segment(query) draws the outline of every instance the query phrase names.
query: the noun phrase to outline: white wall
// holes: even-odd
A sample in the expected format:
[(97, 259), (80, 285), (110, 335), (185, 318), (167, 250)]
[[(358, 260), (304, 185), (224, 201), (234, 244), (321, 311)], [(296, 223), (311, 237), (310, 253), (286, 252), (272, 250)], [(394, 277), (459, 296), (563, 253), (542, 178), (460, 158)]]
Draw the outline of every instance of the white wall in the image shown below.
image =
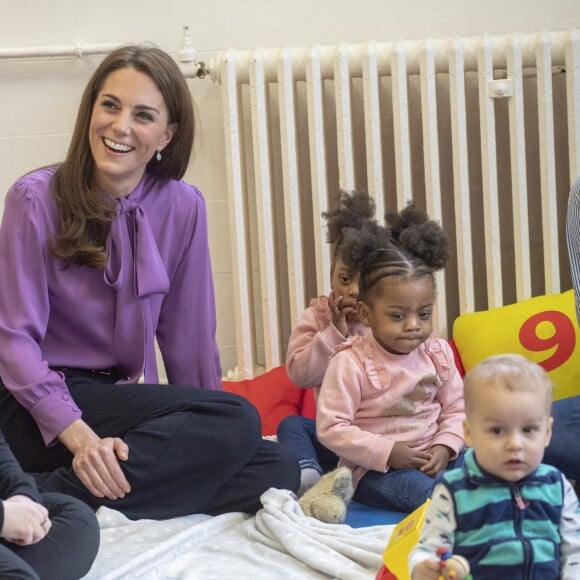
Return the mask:
[[(182, 25), (188, 25), (200, 60), (208, 60), (222, 49), (350, 42), (475, 35), (482, 33), (529, 32), (580, 27), (579, 0), (440, 0), (436, 3), (431, 0), (295, 0), (289, 3), (278, 0), (213, 0), (209, 2), (174, 0), (153, 1), (135, 0), (102, 0), (91, 2), (84, 0), (0, 0), (0, 48), (54, 45), (117, 43), (132, 41), (152, 41), (172, 53), (179, 49)], [(0, 61), (0, 196), (4, 193), (17, 176), (37, 166), (60, 160), (65, 153), (82, 88), (93, 70), (97, 59), (85, 57), (36, 61)], [(220, 89), (209, 80), (196, 80), (189, 83), (199, 110), (202, 125), (195, 158), (187, 177), (201, 188), (207, 198), (210, 221), (210, 238), (218, 304), (218, 335), (224, 371), (235, 366), (235, 337), (233, 327), (233, 311), (226, 183)]]

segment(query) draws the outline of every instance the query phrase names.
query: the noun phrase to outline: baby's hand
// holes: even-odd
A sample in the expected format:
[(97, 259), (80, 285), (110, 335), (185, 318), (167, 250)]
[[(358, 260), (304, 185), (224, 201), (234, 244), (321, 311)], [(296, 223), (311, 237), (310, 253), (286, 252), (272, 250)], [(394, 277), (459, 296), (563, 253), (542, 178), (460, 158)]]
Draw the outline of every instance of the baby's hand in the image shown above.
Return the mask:
[(410, 468), (419, 469), (428, 463), (431, 458), (431, 454), (427, 452), (416, 449), (412, 447), (407, 443), (403, 442), (395, 442), (387, 463), (387, 465), (395, 469), (403, 469)]
[(439, 560), (434, 559), (432, 560), (425, 560), (417, 564), (414, 568), (411, 575), (412, 580), (438, 580), (440, 577), (440, 564)]
[(46, 508), (40, 504), (25, 496), (15, 496), (3, 501), (4, 513), (4, 523), (0, 533), (0, 537), (9, 542), (24, 546), (36, 543), (44, 538), (50, 529), (52, 524), (48, 516), (48, 512)]

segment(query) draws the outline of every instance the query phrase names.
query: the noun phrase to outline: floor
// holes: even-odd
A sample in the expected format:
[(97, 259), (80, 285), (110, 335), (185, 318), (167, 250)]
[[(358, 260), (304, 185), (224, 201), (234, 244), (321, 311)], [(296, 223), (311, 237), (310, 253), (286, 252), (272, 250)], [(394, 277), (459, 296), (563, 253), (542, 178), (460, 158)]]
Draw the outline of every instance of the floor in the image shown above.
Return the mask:
[(404, 517), (408, 515), (407, 513), (388, 510), (383, 510), (369, 507), (365, 505), (353, 500), (349, 505), (345, 523), (349, 525), (353, 528), (370, 527), (368, 526), (398, 524)]

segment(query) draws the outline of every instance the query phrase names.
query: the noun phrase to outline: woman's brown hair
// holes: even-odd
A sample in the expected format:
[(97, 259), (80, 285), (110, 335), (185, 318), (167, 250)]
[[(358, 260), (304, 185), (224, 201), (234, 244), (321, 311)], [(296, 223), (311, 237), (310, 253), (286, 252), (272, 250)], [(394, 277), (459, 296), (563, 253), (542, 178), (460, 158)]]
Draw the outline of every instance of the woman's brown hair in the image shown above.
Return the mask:
[(195, 134), (195, 115), (193, 101), (185, 78), (176, 62), (165, 52), (154, 45), (124, 45), (107, 55), (94, 72), (84, 91), (66, 158), (56, 171), (51, 184), (57, 205), (59, 217), (59, 232), (52, 250), (54, 255), (63, 259), (67, 265), (80, 264), (102, 269), (107, 261), (106, 240), (116, 208), (115, 204), (96, 189), (93, 182), (94, 162), (89, 143), (89, 129), (93, 108), (97, 97), (106, 79), (111, 73), (124, 68), (132, 68), (150, 77), (161, 92), (167, 107), (170, 124), (176, 124), (176, 130), (172, 139), (164, 149), (162, 161), (157, 161), (154, 156), (147, 165), (146, 172), (160, 179), (182, 179), (189, 163)]

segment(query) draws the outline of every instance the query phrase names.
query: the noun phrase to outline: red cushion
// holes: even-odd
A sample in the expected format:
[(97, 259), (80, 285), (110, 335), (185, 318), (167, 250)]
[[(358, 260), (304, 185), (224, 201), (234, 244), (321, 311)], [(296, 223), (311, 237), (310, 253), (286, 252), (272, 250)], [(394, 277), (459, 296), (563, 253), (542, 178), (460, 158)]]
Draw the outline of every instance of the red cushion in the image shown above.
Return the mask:
[(278, 425), (282, 419), (289, 415), (295, 415), (300, 414), (305, 390), (299, 388), (291, 382), (286, 373), (284, 366), (279, 366), (257, 377), (240, 381), (222, 381), (224, 391), (232, 392), (243, 396), (252, 402), (257, 409), (262, 419), (262, 435), (275, 435)]
[(465, 370), (459, 353), (456, 345), (453, 339), (448, 339), (448, 342), (452, 350), (456, 366), (458, 370), (462, 377), (465, 376)]

